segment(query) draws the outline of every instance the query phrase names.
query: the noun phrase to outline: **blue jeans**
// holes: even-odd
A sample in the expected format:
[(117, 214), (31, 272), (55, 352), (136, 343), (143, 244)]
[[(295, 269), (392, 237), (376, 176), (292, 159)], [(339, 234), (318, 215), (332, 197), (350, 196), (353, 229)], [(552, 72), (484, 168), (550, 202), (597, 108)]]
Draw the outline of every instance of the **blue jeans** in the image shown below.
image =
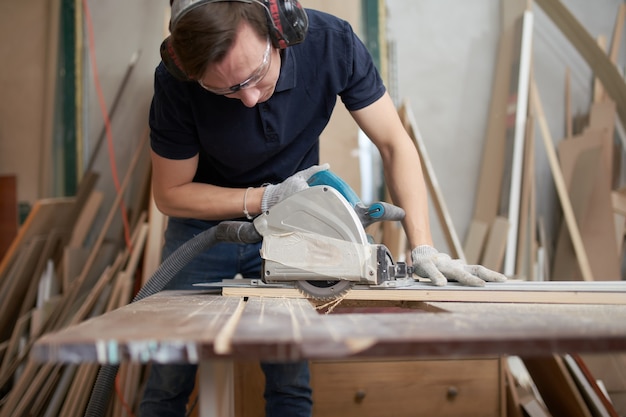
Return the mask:
[[(219, 243), (196, 257), (171, 280), (165, 289), (202, 289), (202, 287), (193, 287), (195, 283), (218, 281), (232, 278), (238, 273), (247, 278), (260, 278), (261, 259), (259, 255), (260, 244), (247, 244)], [(312, 404), (308, 361), (289, 363), (260, 363), (265, 376), (266, 384), (264, 395), (266, 402), (266, 417), (310, 417), (312, 413)], [(152, 364), (140, 408), (140, 417), (185, 417), (186, 405), (194, 386), (197, 364)], [(163, 259), (170, 255), (174, 250), (194, 236), (208, 228), (212, 223), (195, 220), (170, 218), (165, 235), (165, 245), (163, 249)]]

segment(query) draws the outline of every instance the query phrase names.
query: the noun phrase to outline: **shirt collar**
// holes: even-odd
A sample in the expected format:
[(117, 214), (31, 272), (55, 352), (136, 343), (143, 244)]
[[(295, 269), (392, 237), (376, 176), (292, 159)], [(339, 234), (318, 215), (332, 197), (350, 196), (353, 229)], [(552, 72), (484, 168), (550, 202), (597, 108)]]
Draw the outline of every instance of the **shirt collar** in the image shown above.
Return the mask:
[(296, 62), (295, 57), (293, 53), (292, 48), (289, 47), (281, 50), (281, 68), (279, 78), (276, 85), (275, 91), (279, 92), (291, 89), (296, 86)]

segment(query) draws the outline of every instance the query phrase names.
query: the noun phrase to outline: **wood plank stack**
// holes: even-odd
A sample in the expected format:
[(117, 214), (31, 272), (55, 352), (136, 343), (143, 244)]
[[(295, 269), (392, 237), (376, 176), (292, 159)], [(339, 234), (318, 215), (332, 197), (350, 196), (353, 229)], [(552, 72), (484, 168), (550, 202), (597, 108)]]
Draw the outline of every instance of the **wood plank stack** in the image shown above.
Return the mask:
[[(531, 69), (529, 35), (532, 31), (531, 0), (503, 1), (502, 32), (474, 216), (463, 247), (459, 244), (407, 101), (398, 110), (422, 157), (429, 190), (452, 255), (525, 279), (582, 280), (619, 280), (626, 220), (626, 189), (619, 182), (619, 161), (623, 146), (615, 143), (616, 125), (626, 124), (626, 85), (614, 64), (624, 20), (625, 6), (621, 5), (608, 55), (558, 0), (535, 0), (595, 71), (596, 85), (588, 116), (574, 118), (567, 110), (566, 137), (554, 146)], [(158, 265), (164, 219), (147, 196), (147, 173), (135, 171), (145, 151), (145, 139), (134, 157), (118, 196), (108, 210), (103, 205), (103, 194), (96, 189), (98, 175), (86, 174), (76, 197), (39, 200), (19, 230), (14, 222), (2, 223), (2, 237), (11, 236), (10, 244), (0, 247), (3, 256), (0, 265), (0, 417), (48, 415), (82, 415), (98, 366), (37, 365), (28, 360), (29, 349), (38, 337), (127, 304)], [(511, 408), (509, 415), (521, 415), (520, 407), (529, 415), (601, 415), (626, 414), (626, 360), (623, 355), (571, 356), (523, 359), (545, 403), (540, 401), (511, 376), (507, 375)], [(534, 185), (535, 123), (539, 126), (555, 183), (563, 219), (555, 239), (536, 216), (537, 198)], [(122, 365), (110, 414), (117, 416), (129, 415), (135, 407), (144, 372), (142, 366)], [(145, 189), (133, 198), (130, 245), (125, 245), (122, 233), (114, 230), (130, 182), (139, 177)], [(400, 230), (394, 228), (382, 234), (386, 245), (400, 253), (406, 243)], [(612, 401), (612, 407), (598, 391), (595, 377), (602, 380)], [(106, 221), (100, 230), (92, 230), (95, 218), (105, 212)], [(14, 204), (6, 218), (17, 218)], [(2, 193), (2, 210), (11, 197)], [(576, 409), (562, 410), (565, 400)], [(94, 243), (87, 238), (92, 233), (97, 234)], [(10, 190), (10, 178), (2, 190)]]
[[(560, 0), (539, 0), (535, 2), (577, 50), (595, 74), (595, 80), (589, 80), (594, 89), (588, 113), (574, 117), (571, 113), (568, 71), (565, 75), (566, 136), (557, 142), (551, 134), (530, 63), (524, 60), (524, 24), (531, 15), (531, 2), (519, 1), (503, 2), (502, 35), (493, 89), (489, 125), (473, 219), (463, 248), (469, 262), (476, 262), (523, 280), (552, 280), (567, 281), (622, 280), (624, 228), (624, 190), (619, 181), (625, 139), (619, 129), (626, 120), (626, 84), (615, 64), (622, 36), (626, 5), (622, 3), (616, 11), (616, 24), (608, 52), (604, 37), (595, 41)], [(520, 406), (510, 408), (509, 415), (547, 416), (552, 415), (585, 416), (616, 416), (626, 414), (625, 356), (619, 354), (578, 356), (572, 355), (522, 358), (534, 388), (528, 389), (513, 378), (509, 378), (509, 401)], [(558, 198), (560, 216), (555, 237), (537, 215), (534, 126), (539, 130)], [(521, 175), (515, 176), (515, 160), (523, 161)], [(515, 124), (513, 116), (522, 115), (525, 125)], [(524, 129), (524, 134), (511, 135), (509, 128)], [(517, 213), (511, 217), (512, 204), (518, 205)], [(525, 75), (528, 79), (526, 84), (515, 78)], [(528, 98), (526, 107), (520, 99), (525, 94)], [(511, 190), (520, 190), (514, 199)], [(602, 389), (604, 381), (610, 388)], [(506, 100), (516, 98), (516, 103)], [(506, 108), (507, 113), (498, 110)]]
[[(565, 75), (566, 137), (556, 142), (551, 134), (542, 105), (541, 92), (536, 86), (531, 64), (533, 12), (530, 0), (502, 2), (502, 32), (483, 157), (473, 216), (463, 247), (467, 263), (478, 263), (502, 272), (511, 277), (532, 280), (622, 280), (620, 268), (623, 258), (624, 222), (623, 186), (620, 182), (624, 139), (621, 132), (626, 112), (626, 85), (615, 64), (623, 31), (625, 5), (620, 5), (609, 50), (605, 52), (603, 36), (596, 42), (560, 0), (537, 0), (536, 3), (579, 52), (594, 72), (595, 80), (589, 80), (594, 89), (588, 114), (572, 117), (569, 86), (569, 71)], [(545, 150), (558, 196), (560, 224), (555, 234), (549, 230), (537, 214), (535, 154)], [(535, 146), (535, 126), (541, 131), (542, 146)]]
[[(38, 200), (0, 262), (0, 417), (37, 416), (83, 416), (98, 369), (96, 364), (74, 365), (36, 364), (29, 360), (29, 352), (35, 341), (44, 334), (58, 330), (129, 303), (142, 283), (156, 268), (155, 256), (144, 257), (145, 248), (149, 245), (154, 254), (158, 254), (164, 217), (151, 210), (149, 220), (147, 199), (134, 195), (128, 208), (123, 200), (134, 179), (147, 177), (149, 172), (138, 172), (138, 166), (147, 166), (147, 131), (136, 150), (120, 190), (108, 212), (103, 205), (103, 193), (96, 188), (99, 176), (92, 173), (85, 175), (76, 197)], [(116, 392), (112, 397), (111, 414), (117, 416), (130, 415), (137, 401), (143, 375), (143, 366), (125, 364), (120, 367)], [(115, 223), (120, 224), (121, 209), (136, 213), (131, 224), (131, 244), (126, 246), (122, 231), (116, 231)], [(97, 216), (106, 217), (101, 230), (92, 230)], [(148, 197), (149, 188), (138, 193)], [(95, 240), (87, 237), (95, 232)]]

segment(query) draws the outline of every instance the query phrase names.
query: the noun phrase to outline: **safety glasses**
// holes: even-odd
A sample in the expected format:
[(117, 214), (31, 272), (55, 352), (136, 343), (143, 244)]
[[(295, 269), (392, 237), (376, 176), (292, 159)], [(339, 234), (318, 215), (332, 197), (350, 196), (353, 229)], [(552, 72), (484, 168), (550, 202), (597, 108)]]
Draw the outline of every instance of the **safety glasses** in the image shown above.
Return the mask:
[(217, 89), (209, 88), (203, 84), (202, 80), (198, 80), (198, 83), (206, 90), (217, 95), (227, 95), (235, 93), (242, 89), (251, 88), (257, 85), (267, 74), (271, 63), (271, 41), (269, 37), (267, 39), (267, 45), (262, 62), (258, 68), (244, 81), (238, 84), (229, 87)]

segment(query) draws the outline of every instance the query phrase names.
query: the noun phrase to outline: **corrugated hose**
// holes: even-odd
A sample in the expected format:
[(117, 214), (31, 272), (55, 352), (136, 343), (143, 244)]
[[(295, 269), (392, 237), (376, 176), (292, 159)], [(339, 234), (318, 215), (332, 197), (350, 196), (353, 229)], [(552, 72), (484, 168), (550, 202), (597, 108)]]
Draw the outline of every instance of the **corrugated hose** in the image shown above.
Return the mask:
[[(256, 243), (261, 241), (262, 237), (255, 228), (253, 223), (236, 221), (225, 221), (197, 235), (182, 245), (167, 258), (144, 285), (130, 303), (135, 302), (161, 291), (178, 272), (197, 255), (220, 242), (245, 243)], [(85, 417), (105, 417), (111, 393), (113, 389), (119, 366), (106, 364), (100, 367), (85, 413)]]

